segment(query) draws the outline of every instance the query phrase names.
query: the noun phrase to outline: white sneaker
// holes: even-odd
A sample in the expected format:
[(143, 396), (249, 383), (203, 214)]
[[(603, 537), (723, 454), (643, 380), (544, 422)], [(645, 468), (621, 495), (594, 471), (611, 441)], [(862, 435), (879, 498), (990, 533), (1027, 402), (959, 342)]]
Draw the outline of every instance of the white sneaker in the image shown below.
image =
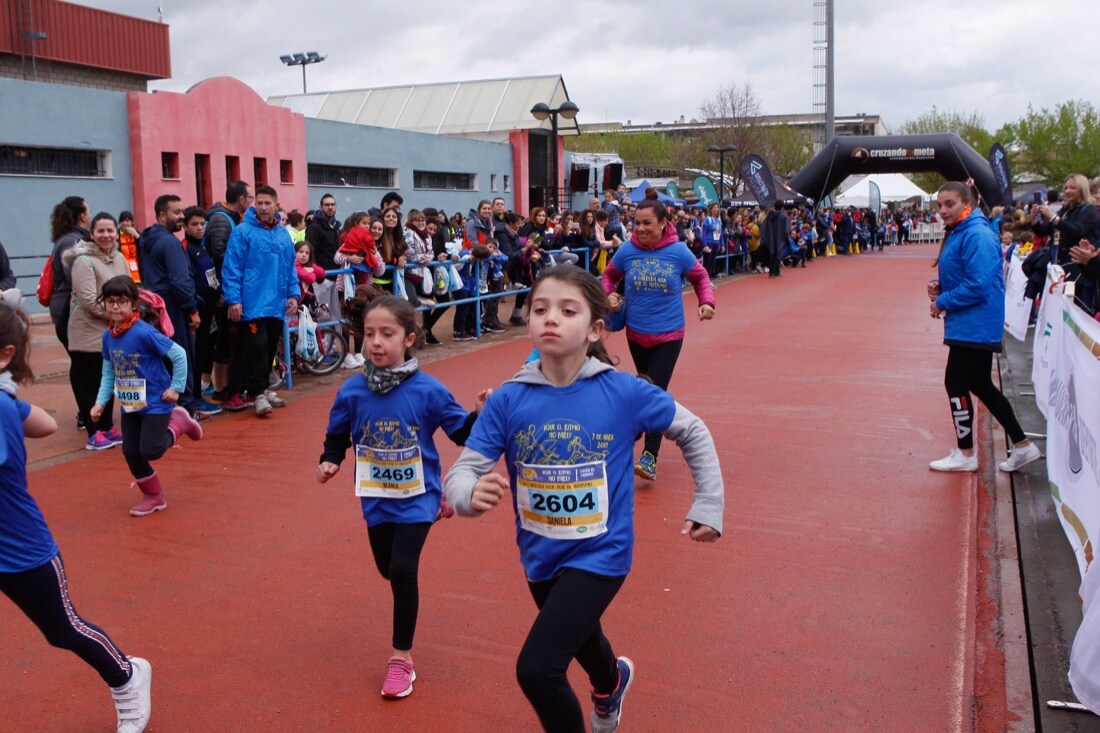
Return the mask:
[(342, 364), (342, 368), (348, 370), (354, 370), (362, 368), (362, 363), (356, 358), (357, 354), (348, 354), (345, 358)]
[(1042, 457), (1040, 450), (1034, 443), (1030, 443), (1026, 446), (1021, 448), (1014, 448), (1006, 461), (999, 463), (1000, 470), (1007, 472), (1014, 472), (1032, 462)]
[(930, 462), (929, 466), (930, 470), (943, 471), (966, 472), (972, 472), (976, 471), (978, 467), (977, 455), (968, 457), (955, 447), (945, 458)]
[(281, 398), (277, 393), (272, 390), (267, 390), (263, 393), (272, 407), (285, 407), (287, 403), (285, 399)]
[(148, 724), (151, 713), (151, 664), (143, 658), (129, 657), (132, 670), (131, 679), (121, 687), (111, 689), (117, 714), (117, 733), (142, 733)]
[(264, 416), (272, 411), (272, 405), (265, 393), (261, 393), (255, 397), (254, 406), (255, 412), (257, 416)]

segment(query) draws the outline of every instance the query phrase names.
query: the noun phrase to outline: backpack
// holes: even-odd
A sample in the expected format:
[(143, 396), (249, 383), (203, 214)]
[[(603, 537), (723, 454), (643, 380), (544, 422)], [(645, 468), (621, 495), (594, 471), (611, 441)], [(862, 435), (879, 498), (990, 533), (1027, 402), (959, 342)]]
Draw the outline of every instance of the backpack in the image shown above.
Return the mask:
[(39, 279), (36, 289), (36, 296), (39, 303), (45, 307), (49, 306), (55, 288), (54, 277), (52, 266), (52, 255), (47, 259)]

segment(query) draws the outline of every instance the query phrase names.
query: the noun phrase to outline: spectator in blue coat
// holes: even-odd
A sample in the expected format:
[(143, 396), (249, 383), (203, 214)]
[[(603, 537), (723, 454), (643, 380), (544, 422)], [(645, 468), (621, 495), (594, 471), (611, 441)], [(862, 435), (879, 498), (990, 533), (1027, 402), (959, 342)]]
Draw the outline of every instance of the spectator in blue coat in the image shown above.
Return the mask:
[(937, 193), (937, 208), (945, 225), (946, 235), (937, 260), (939, 278), (928, 284), (932, 318), (944, 318), (944, 342), (949, 348), (945, 377), (945, 384), (958, 445), (945, 457), (929, 464), (933, 471), (977, 471), (978, 461), (973, 449), (974, 411), (971, 396), (977, 396), (1004, 428), (1014, 446), (1008, 459), (999, 465), (1006, 472), (1016, 471), (1040, 457), (1039, 449), (1027, 439), (1008, 401), (991, 380), (992, 354), (1001, 351), (1005, 293), (1000, 244), (981, 211), (973, 207), (971, 191), (964, 183), (948, 182)]
[[(269, 388), (268, 378), (273, 360), (282, 336), (284, 317), (297, 312), (300, 296), (293, 245), (290, 236), (282, 225), (277, 210), (278, 203), (276, 190), (268, 185), (256, 189), (254, 206), (246, 212), (241, 226), (234, 229), (229, 241), (222, 271), (222, 287), (230, 321), (242, 323), (241, 333), (245, 343), (244, 372), (242, 386), (253, 403), (257, 416), (267, 415), (275, 407), (285, 406), (285, 401)], [(234, 398), (244, 401), (244, 397), (238, 393)], [(230, 409), (240, 409), (236, 404)]]
[[(165, 194), (157, 198), (154, 204), (156, 223), (142, 232), (139, 241), (139, 258), (143, 287), (159, 295), (164, 301), (166, 312), (173, 326), (172, 340), (184, 350), (189, 373), (195, 373), (195, 331), (201, 325), (190, 261), (177, 234), (183, 227), (183, 208), (180, 197), (173, 194)], [(194, 416), (200, 395), (196, 394), (189, 379), (176, 404)]]

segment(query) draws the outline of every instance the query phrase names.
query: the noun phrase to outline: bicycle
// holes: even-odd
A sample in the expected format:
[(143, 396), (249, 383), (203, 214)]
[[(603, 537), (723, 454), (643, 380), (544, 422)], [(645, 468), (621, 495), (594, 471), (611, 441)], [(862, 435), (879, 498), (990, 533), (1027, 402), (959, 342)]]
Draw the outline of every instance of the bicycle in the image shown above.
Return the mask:
[[(329, 375), (339, 369), (348, 353), (348, 344), (341, 321), (330, 319), (327, 308), (321, 306), (311, 308), (311, 314), (317, 324), (316, 329), (318, 352), (316, 357), (308, 360), (297, 352), (298, 318), (293, 316), (289, 323), (291, 349), (293, 356), (291, 363), (294, 373), (307, 373), (317, 376)], [(280, 340), (270, 380), (273, 389), (285, 384), (287, 365), (283, 349), (284, 343)]]

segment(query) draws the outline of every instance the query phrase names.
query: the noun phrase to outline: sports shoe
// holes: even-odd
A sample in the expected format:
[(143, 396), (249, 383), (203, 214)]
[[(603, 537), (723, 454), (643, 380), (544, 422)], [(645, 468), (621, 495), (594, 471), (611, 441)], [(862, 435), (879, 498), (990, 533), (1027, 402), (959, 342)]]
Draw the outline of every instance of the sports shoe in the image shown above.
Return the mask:
[(999, 464), (1000, 470), (1007, 472), (1014, 472), (1032, 462), (1042, 457), (1040, 450), (1034, 443), (1029, 443), (1028, 445), (1020, 448), (1014, 448), (1008, 458)]
[(526, 326), (526, 322), (522, 316), (515, 315), (510, 318), (509, 323), (510, 325), (520, 327)]
[(506, 330), (503, 324), (497, 323), (493, 323), (489, 324), (483, 324), (482, 327), (483, 331), (486, 331), (492, 333), (502, 333)]
[(223, 408), (232, 412), (240, 412), (245, 410), (254, 405), (250, 398), (247, 398), (241, 394), (237, 394), (222, 403)]
[(82, 418), (78, 412), (75, 419), (75, 429), (78, 431), (83, 431), (87, 429), (84, 423)]
[(612, 733), (617, 730), (622, 716), (622, 706), (625, 696), (634, 680), (635, 674), (632, 661), (626, 657), (619, 657), (617, 661), (618, 677), (618, 683), (614, 692), (609, 695), (600, 695), (593, 690), (591, 695), (594, 706), (594, 710), (590, 717), (592, 733)]
[(976, 456), (966, 456), (960, 449), (954, 448), (945, 458), (930, 462), (929, 467), (932, 470), (950, 472), (973, 472), (977, 470), (978, 466), (978, 461)]
[(656, 476), (656, 469), (657, 457), (648, 451), (644, 451), (633, 469), (636, 476), (650, 480), (655, 480)]
[(151, 713), (151, 666), (149, 662), (139, 657), (128, 657), (132, 672), (131, 679), (120, 687), (111, 688), (117, 715), (117, 733), (142, 733), (148, 724)]
[(357, 359), (357, 355), (349, 353), (345, 358), (342, 364), (342, 368), (346, 370), (354, 370), (359, 369), (364, 365)]
[(212, 384), (208, 384), (203, 388), (202, 393), (202, 397), (205, 398), (210, 396), (214, 394), (215, 392), (214, 386)]
[(196, 417), (202, 416), (208, 418), (221, 413), (223, 408), (204, 399), (202, 399), (196, 403), (195, 409)]
[(110, 439), (105, 431), (97, 431), (86, 439), (86, 450), (100, 451), (114, 447), (119, 444)]
[(389, 658), (387, 665), (387, 672), (381, 693), (383, 697), (396, 699), (408, 696), (413, 690), (413, 682), (416, 678), (413, 662), (397, 656)]
[(468, 341), (476, 339), (473, 334), (464, 332), (458, 332), (453, 335), (453, 340), (457, 342), (460, 341)]
[(285, 407), (287, 403), (286, 400), (278, 396), (276, 392), (272, 390), (266, 390), (264, 394), (271, 406), (276, 408)]
[(430, 330), (425, 332), (425, 341), (427, 345), (438, 346), (443, 344)]
[(105, 432), (106, 437), (110, 440), (115, 444), (121, 444), (123, 441), (123, 436), (117, 428), (113, 427)]
[(264, 416), (272, 411), (272, 404), (265, 393), (257, 395), (254, 402), (254, 408), (257, 416)]

